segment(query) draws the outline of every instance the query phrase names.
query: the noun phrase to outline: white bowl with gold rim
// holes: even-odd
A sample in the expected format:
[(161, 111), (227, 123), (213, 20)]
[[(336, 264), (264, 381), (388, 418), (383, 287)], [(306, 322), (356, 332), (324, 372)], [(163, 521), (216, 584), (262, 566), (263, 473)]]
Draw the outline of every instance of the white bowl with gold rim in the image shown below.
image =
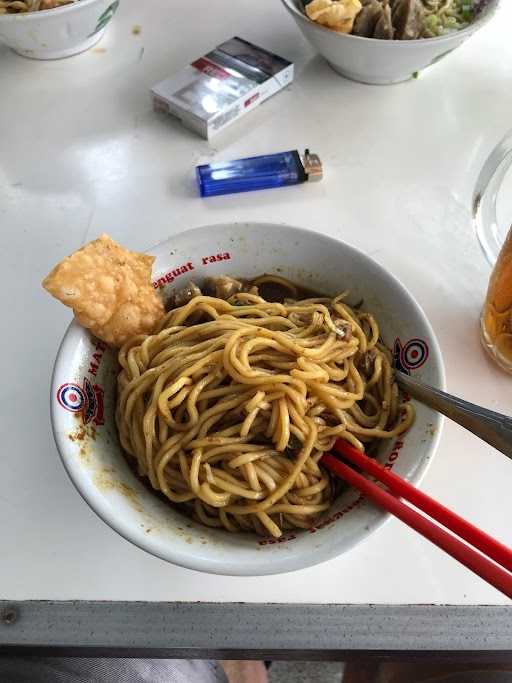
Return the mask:
[[(148, 488), (134, 473), (120, 448), (114, 418), (117, 366), (116, 354), (75, 322), (71, 322), (57, 354), (51, 387), (51, 417), (56, 443), (67, 472), (81, 495), (102, 519), (125, 538), (153, 555), (184, 567), (212, 573), (235, 575), (256, 575), (273, 574), (304, 568), (337, 556), (373, 534), (389, 516), (362, 499), (356, 490), (345, 490), (315, 529), (285, 534), (279, 541), (246, 533), (233, 534), (223, 530), (208, 528), (188, 518)], [(355, 300), (364, 299), (364, 306), (378, 317), (384, 341), (395, 351), (397, 361), (407, 372), (432, 385), (444, 389), (444, 368), (436, 337), (422, 310), (404, 286), (368, 256), (341, 241), (308, 230), (266, 223), (242, 223), (207, 226), (182, 233), (148, 250), (156, 257), (153, 274), (155, 288), (168, 290), (185, 285), (191, 278), (199, 285), (204, 277), (224, 274), (251, 278), (264, 272), (276, 272), (314, 290), (333, 294), (349, 288)], [(435, 453), (442, 423), (441, 416), (418, 403), (416, 421), (407, 434), (384, 444), (377, 458), (413, 483), (418, 483)]]

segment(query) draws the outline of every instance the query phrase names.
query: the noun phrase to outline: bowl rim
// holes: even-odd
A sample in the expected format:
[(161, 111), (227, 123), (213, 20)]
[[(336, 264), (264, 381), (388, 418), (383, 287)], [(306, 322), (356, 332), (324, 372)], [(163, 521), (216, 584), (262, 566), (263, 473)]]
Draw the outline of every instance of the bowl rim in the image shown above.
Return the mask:
[(61, 16), (66, 12), (76, 11), (78, 9), (83, 9), (84, 7), (106, 0), (76, 0), (76, 1), (60, 7), (30, 12), (24, 12), (0, 15), (0, 22), (21, 21), (33, 21), (39, 19), (45, 19), (50, 16), (54, 16), (57, 11), (57, 16)]
[(386, 49), (390, 49), (394, 46), (400, 45), (407, 49), (413, 49), (418, 46), (418, 42), (422, 45), (430, 45), (439, 43), (448, 42), (456, 37), (467, 37), (490, 21), (496, 12), (501, 0), (490, 0), (489, 5), (484, 10), (473, 22), (463, 29), (440, 36), (418, 40), (387, 40), (337, 32), (310, 19), (305, 13), (300, 11), (295, 3), (302, 0), (280, 0), (286, 9), (297, 19), (301, 20), (306, 25), (323, 32), (331, 35), (335, 35), (344, 40), (363, 41), (370, 45), (379, 45)]
[[(381, 515), (369, 523), (361, 534), (349, 540), (333, 538), (328, 550), (318, 553), (302, 553), (300, 562), (296, 556), (275, 556), (256, 566), (246, 559), (228, 555), (221, 560), (180, 550), (169, 544), (163, 546), (155, 541), (151, 535), (139, 534), (132, 524), (124, 519), (90, 491), (86, 482), (80, 474), (83, 468), (68, 457), (70, 442), (59, 427), (61, 417), (54, 399), (62, 366), (67, 366), (67, 356), (61, 355), (69, 336), (81, 326), (73, 319), (68, 326), (59, 345), (53, 368), (50, 390), (50, 411), (52, 432), (61, 461), (75, 489), (95, 514), (113, 530), (130, 543), (156, 557), (185, 568), (215, 574), (234, 576), (252, 576), (275, 575), (307, 568), (342, 555), (366, 540), (392, 518), (391, 514), (381, 509)], [(446, 390), (446, 373), (442, 354), (437, 337), (423, 309), (408, 288), (384, 266), (376, 261), (362, 250), (343, 240), (314, 230), (290, 225), (259, 221), (227, 222), (204, 225), (179, 232), (151, 246), (145, 253), (151, 253), (183, 235), (191, 235), (208, 232), (215, 233), (217, 229), (236, 228), (261, 225), (278, 230), (284, 228), (304, 237), (320, 238), (339, 245), (350, 252), (358, 254), (367, 261), (385, 278), (392, 282), (406, 296), (428, 333), (431, 353), (439, 379), (439, 389)], [(436, 428), (428, 449), (410, 476), (411, 483), (418, 486), (427, 472), (437, 451), (444, 423), (444, 417), (438, 413), (434, 416)]]

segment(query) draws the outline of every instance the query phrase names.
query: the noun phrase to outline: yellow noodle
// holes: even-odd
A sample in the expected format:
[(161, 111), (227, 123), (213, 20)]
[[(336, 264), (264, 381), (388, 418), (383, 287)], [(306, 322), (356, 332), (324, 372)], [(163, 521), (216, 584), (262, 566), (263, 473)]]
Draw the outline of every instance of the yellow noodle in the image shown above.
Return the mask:
[[(250, 293), (235, 294), (228, 301), (200, 295), (165, 316), (156, 335), (134, 337), (120, 351), (116, 416), (122, 447), (134, 458), (141, 473), (173, 503), (181, 504), (202, 523), (234, 532), (249, 531), (279, 537), (285, 529), (310, 528), (332, 504), (335, 488), (318, 462), (338, 437), (360, 449), (377, 439), (388, 439), (407, 430), (415, 417), (411, 404), (402, 404), (390, 364), (390, 352), (380, 343), (378, 324), (372, 314), (351, 309), (345, 302), (345, 294), (333, 298), (286, 299), (284, 304), (266, 302), (253, 287)], [(254, 280), (255, 285), (273, 282), (286, 287), (291, 297), (298, 296), (296, 286), (272, 275)]]
[(0, 0), (0, 14), (22, 13), (56, 8), (77, 1), (75, 0)]

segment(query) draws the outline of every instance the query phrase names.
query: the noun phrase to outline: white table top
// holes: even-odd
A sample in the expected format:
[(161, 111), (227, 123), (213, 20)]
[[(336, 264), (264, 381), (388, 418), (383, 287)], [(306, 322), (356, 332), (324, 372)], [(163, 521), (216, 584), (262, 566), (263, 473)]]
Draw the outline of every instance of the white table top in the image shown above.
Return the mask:
[[(71, 313), (43, 292), (39, 282), (57, 261), (104, 230), (132, 249), (141, 250), (182, 230), (204, 224), (238, 220), (273, 221), (308, 227), (339, 237), (363, 249), (399, 277), (422, 304), (441, 342), (450, 392), (498, 411), (512, 413), (511, 379), (488, 362), (480, 347), (477, 322), (489, 271), (473, 235), (469, 210), (472, 187), (486, 154), (510, 126), (512, 59), (512, 3), (506, 2), (493, 22), (454, 54), (413, 81), (392, 87), (363, 86), (340, 78), (309, 47), (277, 0), (193, 0), (181, 5), (163, 0), (124, 0), (107, 34), (97, 47), (77, 57), (53, 62), (30, 61), (0, 46), (0, 200), (3, 381), (0, 390), (1, 457), (0, 462), (0, 599), (176, 600), (236, 602), (509, 604), (508, 600), (395, 519), (350, 553), (316, 567), (278, 577), (235, 578), (204, 575), (172, 566), (137, 549), (108, 528), (81, 500), (66, 476), (53, 443), (48, 414), (48, 391), (53, 359)], [(208, 144), (166, 115), (153, 113), (148, 92), (151, 85), (235, 33), (296, 61), (296, 82)], [(454, 424), (446, 424), (439, 450), (422, 488), (506, 543), (512, 544), (512, 462)], [(196, 195), (191, 178), (195, 164), (306, 146), (321, 154), (326, 169), (323, 183), (201, 201)]]

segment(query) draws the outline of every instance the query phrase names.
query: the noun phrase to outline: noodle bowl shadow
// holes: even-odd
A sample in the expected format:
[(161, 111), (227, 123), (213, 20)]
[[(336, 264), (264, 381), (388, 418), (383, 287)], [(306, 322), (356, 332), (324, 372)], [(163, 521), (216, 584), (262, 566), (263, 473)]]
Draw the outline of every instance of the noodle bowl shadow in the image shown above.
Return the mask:
[(479, 16), (468, 27), (438, 37), (414, 40), (385, 40), (340, 33), (315, 23), (304, 14), (302, 0), (280, 0), (306, 39), (338, 74), (355, 81), (370, 84), (382, 85), (396, 83), (408, 80), (420, 71), (444, 58), (460, 46), (490, 20), (498, 6), (499, 0), (490, 0)]
[[(313, 530), (287, 532), (278, 540), (242, 533), (235, 534), (201, 525), (176, 510), (135, 475), (120, 447), (114, 417), (118, 366), (115, 352), (105, 347), (74, 321), (66, 332), (56, 357), (51, 390), (51, 419), (56, 443), (65, 467), (76, 488), (93, 510), (110, 526), (128, 540), (155, 556), (191, 569), (227, 575), (256, 575), (275, 574), (304, 568), (332, 558), (347, 551), (377, 530), (390, 515), (363, 500), (355, 490), (345, 490)], [(153, 272), (154, 284), (167, 294), (193, 280), (199, 285), (205, 276), (231, 275), (252, 278), (264, 272), (277, 273), (315, 291), (333, 294), (349, 288), (351, 301), (365, 300), (363, 307), (376, 315), (384, 342), (394, 350), (397, 363), (420, 380), (444, 389), (444, 369), (437, 340), (422, 310), (402, 284), (369, 257), (342, 242), (310, 231), (281, 225), (243, 223), (208, 226), (180, 234), (148, 251), (156, 257)], [(409, 432), (382, 445), (377, 459), (416, 485), (423, 476), (436, 450), (442, 423), (442, 416), (416, 403), (417, 417)]]

